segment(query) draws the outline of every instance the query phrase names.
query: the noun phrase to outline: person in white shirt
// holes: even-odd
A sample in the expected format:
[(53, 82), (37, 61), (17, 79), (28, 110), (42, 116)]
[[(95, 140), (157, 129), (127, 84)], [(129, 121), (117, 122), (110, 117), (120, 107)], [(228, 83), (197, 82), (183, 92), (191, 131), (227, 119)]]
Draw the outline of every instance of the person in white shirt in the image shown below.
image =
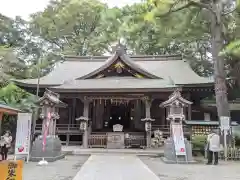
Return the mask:
[(218, 131), (216, 130), (214, 130), (208, 135), (207, 140), (207, 148), (208, 156), (208, 160), (207, 164), (209, 165), (213, 163), (212, 160), (213, 162), (213, 156), (214, 158), (214, 165), (217, 165), (218, 163), (218, 153), (220, 150), (220, 136), (218, 135)]
[(10, 131), (8, 131), (2, 136), (1, 137), (2, 142), (1, 145), (1, 150), (2, 160), (7, 160), (7, 157), (9, 149), (11, 148), (12, 138)]

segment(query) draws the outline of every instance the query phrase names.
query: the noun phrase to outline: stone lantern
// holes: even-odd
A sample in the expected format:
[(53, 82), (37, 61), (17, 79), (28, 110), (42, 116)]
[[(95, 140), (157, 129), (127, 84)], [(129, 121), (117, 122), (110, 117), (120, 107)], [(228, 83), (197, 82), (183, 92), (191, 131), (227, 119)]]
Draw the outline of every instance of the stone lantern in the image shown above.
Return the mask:
[(187, 100), (182, 97), (180, 92), (181, 91), (177, 90), (172, 94), (170, 95), (168, 100), (160, 104), (160, 107), (165, 107), (167, 110), (167, 120), (169, 120), (171, 125), (171, 123), (181, 123), (182, 125), (182, 121), (184, 121), (186, 119), (185, 114), (185, 108), (186, 108), (193, 103)]
[(164, 148), (164, 158), (163, 160), (168, 163), (186, 163), (193, 162), (192, 151), (191, 144), (184, 137), (182, 122), (183, 121), (185, 120), (185, 116), (184, 112), (185, 108), (186, 108), (192, 104), (193, 103), (183, 98), (179, 90), (177, 90), (170, 95), (168, 100), (160, 104), (160, 107), (165, 107), (167, 110), (167, 120), (170, 121), (170, 137), (165, 141)]
[(76, 121), (80, 121), (80, 130), (82, 131), (86, 131), (88, 127), (88, 124), (89, 118), (82, 116), (78, 118), (77, 117)]
[(61, 152), (61, 143), (60, 139), (56, 136), (56, 121), (59, 119), (58, 108), (64, 108), (68, 105), (59, 100), (59, 94), (53, 92), (48, 90), (46, 90), (43, 96), (36, 103), (40, 108), (40, 115), (39, 115), (42, 120), (42, 135), (37, 138), (36, 139), (33, 144), (31, 154), (31, 160), (33, 161), (37, 161), (43, 158), (47, 160), (48, 161), (54, 161), (60, 158), (60, 157), (64, 157)]

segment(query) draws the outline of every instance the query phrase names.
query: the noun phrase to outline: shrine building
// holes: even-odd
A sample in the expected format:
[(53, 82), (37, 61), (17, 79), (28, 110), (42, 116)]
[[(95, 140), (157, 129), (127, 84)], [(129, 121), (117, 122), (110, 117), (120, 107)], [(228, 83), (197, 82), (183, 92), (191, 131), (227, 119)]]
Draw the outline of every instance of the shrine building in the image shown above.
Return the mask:
[[(183, 98), (192, 103), (184, 111), (186, 122), (199, 120), (209, 122), (209, 120), (217, 120), (217, 112), (211, 109), (201, 105), (201, 100), (214, 94), (214, 86), (213, 79), (209, 78), (201, 77), (192, 70), (187, 61), (179, 55), (128, 55), (124, 46), (120, 44), (114, 47), (112, 56), (66, 56), (64, 62), (60, 63), (48, 74), (39, 80), (40, 96), (47, 89), (60, 95), (60, 100), (66, 104), (68, 108), (59, 108), (58, 113), (60, 117), (56, 123), (56, 134), (60, 136), (61, 140), (67, 143), (77, 144), (77, 141), (83, 141), (79, 118), (83, 117), (88, 119), (88, 147), (106, 147), (106, 134), (114, 131), (114, 124), (118, 130), (128, 134), (135, 139), (145, 140), (145, 125), (143, 119), (152, 119), (152, 129), (159, 129), (168, 134), (169, 125), (166, 116), (166, 109), (159, 106), (162, 102), (167, 101), (170, 95), (176, 90), (180, 92)], [(15, 80), (16, 85), (30, 92), (35, 93), (37, 88), (38, 79), (25, 79), (23, 80)], [(40, 119), (35, 126), (35, 133), (40, 133), (42, 125)]]

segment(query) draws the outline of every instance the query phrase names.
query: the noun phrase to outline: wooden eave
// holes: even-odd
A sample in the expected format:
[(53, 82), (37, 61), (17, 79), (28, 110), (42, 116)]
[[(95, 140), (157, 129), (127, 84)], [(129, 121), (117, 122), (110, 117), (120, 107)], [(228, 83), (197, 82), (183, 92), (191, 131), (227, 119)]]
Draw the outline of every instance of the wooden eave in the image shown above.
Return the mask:
[(175, 91), (173, 90), (177, 88), (175, 87), (169, 87), (165, 88), (144, 88), (138, 89), (134, 88), (130, 89), (63, 89), (57, 88), (59, 89), (52, 88), (54, 89), (48, 88), (55, 92), (62, 93), (133, 93), (131, 92), (136, 93), (134, 92), (140, 93), (157, 92), (170, 92)]
[[(15, 85), (16, 85), (20, 87), (26, 88), (24, 87), (31, 88), (37, 88), (37, 84), (33, 84), (25, 83), (17, 80), (13, 80), (11, 81), (15, 83)], [(55, 86), (59, 86), (62, 84), (39, 84), (39, 88), (46, 88)]]
[(21, 113), (21, 110), (10, 107), (9, 107), (6, 105), (3, 106), (5, 107), (1, 107), (0, 105), (0, 113), (3, 114), (1, 113), (12, 115), (17, 115), (20, 111)]

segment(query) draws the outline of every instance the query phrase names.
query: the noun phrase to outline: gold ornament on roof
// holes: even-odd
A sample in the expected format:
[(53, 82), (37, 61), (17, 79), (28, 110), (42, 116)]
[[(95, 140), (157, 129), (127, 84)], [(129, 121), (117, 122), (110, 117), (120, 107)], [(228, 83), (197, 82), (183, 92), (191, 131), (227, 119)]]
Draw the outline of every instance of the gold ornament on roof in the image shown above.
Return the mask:
[(123, 63), (119, 62), (117, 62), (114, 66), (117, 72), (118, 73), (122, 73), (125, 66)]
[(113, 66), (116, 68), (124, 68), (125, 66), (122, 62), (118, 62)]

